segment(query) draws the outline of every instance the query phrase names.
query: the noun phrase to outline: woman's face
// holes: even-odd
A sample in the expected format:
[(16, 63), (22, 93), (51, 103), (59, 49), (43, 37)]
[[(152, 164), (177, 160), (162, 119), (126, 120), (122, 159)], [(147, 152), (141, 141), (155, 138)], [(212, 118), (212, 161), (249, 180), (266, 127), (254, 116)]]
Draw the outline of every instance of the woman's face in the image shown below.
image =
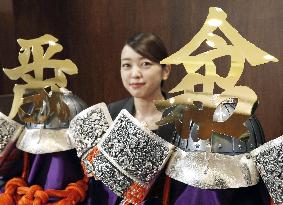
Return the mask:
[(124, 86), (133, 97), (146, 99), (150, 99), (152, 100), (160, 97), (161, 93), (161, 80), (166, 80), (168, 77), (170, 72), (169, 68), (162, 68), (161, 65), (146, 58), (142, 56), (135, 51), (129, 46), (125, 45), (121, 53), (121, 75), (122, 81)]

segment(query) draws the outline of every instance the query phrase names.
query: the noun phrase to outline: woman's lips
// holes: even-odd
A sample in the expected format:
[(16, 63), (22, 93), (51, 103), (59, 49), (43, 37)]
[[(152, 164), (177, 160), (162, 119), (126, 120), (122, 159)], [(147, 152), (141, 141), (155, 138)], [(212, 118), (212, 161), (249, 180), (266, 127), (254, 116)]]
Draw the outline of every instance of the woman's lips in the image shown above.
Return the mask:
[(141, 87), (146, 84), (144, 83), (131, 83), (129, 84), (131, 88), (136, 89)]

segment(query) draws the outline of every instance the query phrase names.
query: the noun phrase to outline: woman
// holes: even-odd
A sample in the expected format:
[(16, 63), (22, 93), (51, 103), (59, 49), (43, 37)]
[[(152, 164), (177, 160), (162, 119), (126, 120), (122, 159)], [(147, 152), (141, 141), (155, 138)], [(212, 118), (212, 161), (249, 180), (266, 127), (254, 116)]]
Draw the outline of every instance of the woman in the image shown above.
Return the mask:
[[(123, 84), (127, 91), (130, 93), (131, 97), (117, 102), (112, 103), (108, 106), (112, 119), (114, 120), (122, 109), (125, 109), (141, 122), (148, 128), (166, 140), (170, 142), (173, 135), (174, 127), (169, 125), (160, 128), (154, 123), (161, 119), (162, 115), (155, 107), (153, 100), (159, 100), (167, 98), (169, 96), (162, 91), (162, 85), (164, 81), (168, 79), (171, 68), (166, 65), (161, 65), (158, 63), (169, 55), (161, 39), (152, 33), (138, 33), (127, 40), (121, 52), (121, 66), (120, 71)], [(93, 196), (89, 204), (97, 204), (101, 205), (106, 204), (119, 204), (121, 200), (118, 197), (99, 181), (94, 181), (93, 178), (90, 184), (89, 194)], [(146, 199), (145, 204), (153, 204), (155, 205), (162, 204), (162, 196), (164, 180), (164, 172), (156, 181)]]

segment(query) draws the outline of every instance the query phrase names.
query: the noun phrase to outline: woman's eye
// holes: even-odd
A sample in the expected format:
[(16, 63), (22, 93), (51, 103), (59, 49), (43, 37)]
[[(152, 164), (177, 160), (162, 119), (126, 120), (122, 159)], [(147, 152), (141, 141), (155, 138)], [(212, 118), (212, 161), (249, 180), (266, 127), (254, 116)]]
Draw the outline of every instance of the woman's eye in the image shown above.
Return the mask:
[(125, 63), (121, 65), (121, 68), (126, 69), (128, 69), (132, 66), (130, 64), (126, 63)]
[(142, 64), (142, 67), (149, 67), (153, 64), (150, 62), (142, 62), (141, 66)]

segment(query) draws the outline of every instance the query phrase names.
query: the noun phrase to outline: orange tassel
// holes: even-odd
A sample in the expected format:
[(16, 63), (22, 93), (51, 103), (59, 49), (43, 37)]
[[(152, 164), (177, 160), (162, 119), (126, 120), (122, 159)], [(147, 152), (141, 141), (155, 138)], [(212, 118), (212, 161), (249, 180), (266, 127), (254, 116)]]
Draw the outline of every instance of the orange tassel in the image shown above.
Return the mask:
[(16, 202), (15, 198), (17, 197), (17, 192), (16, 192), (18, 187), (22, 186), (26, 186), (26, 185), (25, 181), (21, 178), (13, 178), (7, 182), (5, 186), (5, 191), (4, 193), (0, 195), (0, 204), (11, 205)]
[(78, 203), (83, 201), (85, 199), (87, 188), (88, 190), (88, 179), (86, 176), (81, 180), (80, 180), (75, 183), (70, 183), (65, 190), (51, 190), (53, 189), (46, 190), (46, 193), (51, 197), (62, 198), (64, 198), (59, 201), (53, 203), (47, 204), (50, 205), (74, 205)]
[(33, 203), (33, 205), (42, 205), (47, 203), (49, 198), (48, 194), (44, 191), (40, 190), (36, 191), (34, 195), (35, 199)]
[(28, 153), (24, 153), (24, 161), (23, 166), (22, 177), (20, 178), (13, 178), (8, 181), (5, 186), (5, 192), (2, 194), (0, 194), (0, 204), (7, 205), (12, 205), (17, 202), (17, 201), (19, 197), (17, 194), (17, 188), (22, 186), (26, 186), (26, 182), (24, 180), (27, 175), (28, 165), (29, 160), (28, 157)]
[(40, 186), (36, 185), (34, 185), (30, 187), (19, 187), (17, 191), (18, 194), (22, 196), (18, 202), (17, 204), (20, 205), (43, 205), (47, 203), (49, 198), (48, 194), (45, 192), (43, 190)]
[(10, 194), (4, 193), (0, 195), (0, 204), (7, 205), (13, 205), (14, 204), (14, 200), (12, 196)]
[[(25, 180), (28, 174), (28, 165), (29, 161), (28, 157), (28, 153), (24, 153), (24, 162), (22, 174), (22, 178), (14, 178), (8, 181), (5, 186), (5, 192), (2, 194), (0, 194), (0, 205), (15, 205), (13, 204), (22, 205), (73, 205), (77, 204), (85, 199), (87, 188), (88, 190), (88, 177), (86, 176), (81, 180), (80, 180), (75, 183), (70, 183), (65, 190), (48, 190), (44, 191), (43, 188), (38, 185), (32, 185), (31, 187), (27, 187)], [(48, 203), (49, 197), (62, 198), (61, 200), (52, 203)]]
[[(36, 185), (34, 185), (30, 187), (26, 187), (22, 186), (17, 188), (17, 193), (20, 198), (17, 204), (18, 205), (73, 205), (77, 204), (85, 199), (86, 193), (88, 186), (88, 178), (84, 176), (84, 179), (80, 180), (75, 183), (70, 183), (65, 190), (51, 190), (51, 189), (44, 191), (40, 186)], [(48, 201), (49, 197), (60, 198), (64, 198), (56, 202), (50, 203), (48, 203)], [(13, 205), (13, 201), (12, 204), (6, 204), (9, 205)]]

